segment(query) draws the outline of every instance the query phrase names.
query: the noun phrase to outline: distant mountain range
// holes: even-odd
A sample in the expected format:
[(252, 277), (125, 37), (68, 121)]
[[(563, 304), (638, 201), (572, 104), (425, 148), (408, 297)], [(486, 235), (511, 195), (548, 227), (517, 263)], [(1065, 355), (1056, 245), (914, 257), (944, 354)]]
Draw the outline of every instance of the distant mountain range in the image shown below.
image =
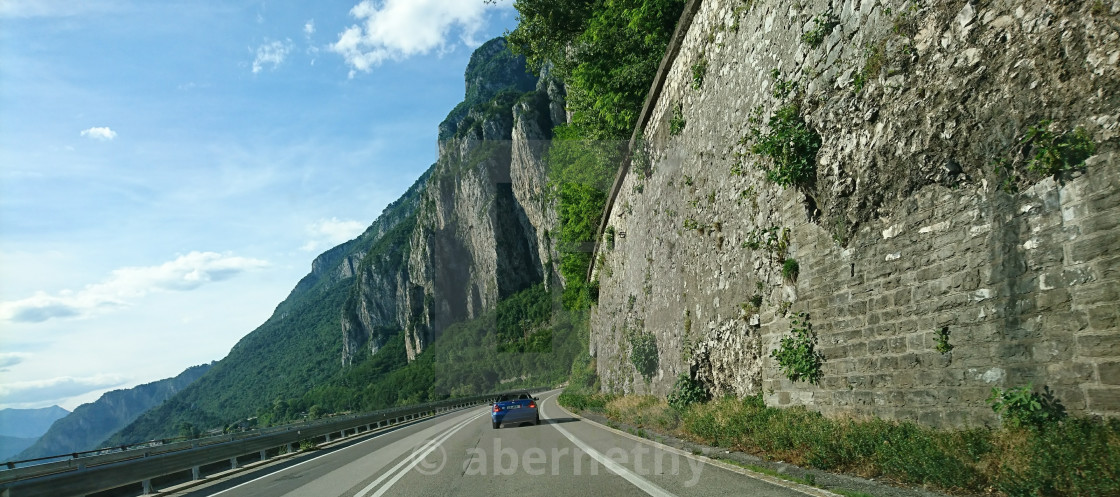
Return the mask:
[(67, 416), (70, 412), (56, 405), (44, 408), (32, 409), (6, 409), (0, 410), (0, 460), (5, 460), (25, 449), (31, 445), (50, 428), (55, 421)]
[[(192, 383), (210, 368), (210, 364), (189, 367), (176, 377), (140, 385), (129, 389), (116, 390), (105, 393), (96, 401), (79, 406), (71, 413), (56, 407), (65, 417), (52, 419), (53, 424), (40, 433), (41, 437), (33, 438), (13, 453), (19, 453), (10, 459), (20, 460), (64, 454), (100, 448), (103, 441), (118, 430), (132, 422), (142, 413), (160, 404)], [(11, 446), (16, 447), (20, 442), (13, 442)]]

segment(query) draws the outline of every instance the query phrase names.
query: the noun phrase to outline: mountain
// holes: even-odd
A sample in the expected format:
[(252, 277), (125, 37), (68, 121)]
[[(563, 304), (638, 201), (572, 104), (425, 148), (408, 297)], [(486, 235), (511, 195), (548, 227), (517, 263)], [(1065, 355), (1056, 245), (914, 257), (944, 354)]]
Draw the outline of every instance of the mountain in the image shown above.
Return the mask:
[[(310, 270), (264, 324), (247, 335), (193, 385), (138, 418), (107, 441), (111, 444), (173, 436), (186, 425), (209, 430), (252, 418), (261, 423), (279, 422), (324, 411), (377, 408), (447, 396), (452, 386), (436, 389), (433, 354), (423, 354), (429, 344), (456, 322), (472, 319), (494, 319), (499, 300), (549, 284), (552, 268), (547, 226), (555, 216), (545, 200), (547, 185), (542, 155), (553, 126), (565, 121), (562, 86), (544, 71), (538, 79), (527, 72), (524, 58), (511, 53), (502, 37), (477, 48), (465, 72), (465, 98), (438, 127), (439, 157), (435, 163), (359, 237), (319, 255)], [(548, 296), (539, 290), (508, 315), (520, 315), (521, 308), (538, 307)], [(520, 361), (505, 374), (521, 378), (531, 361)]]
[(0, 409), (0, 436), (23, 438), (36, 438), (44, 434), (55, 421), (69, 414), (68, 411), (56, 405), (44, 408), (32, 409)]
[(4, 461), (12, 459), (21, 459), (14, 456), (22, 451), (36, 442), (37, 438), (33, 437), (29, 438), (25, 438), (4, 436), (0, 436), (0, 461)]
[(95, 449), (102, 447), (101, 442), (151, 408), (163, 402), (202, 376), (212, 365), (205, 364), (188, 368), (175, 377), (144, 384), (128, 389), (123, 389), (107, 392), (94, 402), (78, 406), (75, 410), (57, 421), (36, 441), (20, 453), (15, 459), (28, 459)]

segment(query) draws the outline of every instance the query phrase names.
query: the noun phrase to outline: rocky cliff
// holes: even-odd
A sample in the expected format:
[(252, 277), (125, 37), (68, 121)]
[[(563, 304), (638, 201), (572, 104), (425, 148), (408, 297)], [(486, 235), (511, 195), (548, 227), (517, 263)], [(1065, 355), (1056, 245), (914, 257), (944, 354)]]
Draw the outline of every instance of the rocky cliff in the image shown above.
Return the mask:
[(373, 352), (396, 330), (405, 329), (408, 354), (410, 361), (451, 324), (493, 309), (500, 299), (550, 278), (552, 257), (546, 233), (556, 217), (546, 197), (547, 178), (541, 158), (554, 125), (564, 122), (562, 86), (545, 71), (539, 79), (526, 72), (524, 59), (511, 53), (502, 37), (486, 43), (475, 52), (465, 72), (465, 100), (439, 125), (439, 157), (428, 173), (400, 202), (409, 207), (410, 225), (390, 236), (382, 251), (371, 250), (359, 261), (335, 261), (336, 273), (344, 273), (356, 267), (356, 282), (342, 320), (344, 342), (343, 363), (348, 365), (364, 344)]
[[(768, 405), (804, 405), (828, 413), (915, 420), (932, 425), (963, 426), (995, 421), (985, 401), (993, 387), (1048, 386), (1072, 413), (1120, 415), (1120, 258), (1120, 173), (1116, 152), (1120, 128), (1120, 2), (825, 1), (755, 2), (704, 0), (690, 25), (645, 129), (649, 168), (630, 168), (608, 218), (611, 231), (627, 234), (604, 246), (596, 268), (602, 291), (592, 319), (591, 345), (605, 389), (666, 394), (680, 373), (700, 380), (716, 394), (763, 395)], [(806, 355), (807, 374), (795, 381), (776, 359), (783, 340), (800, 337), (813, 344), (817, 355)], [(644, 376), (630, 359), (651, 349), (657, 366)], [(633, 346), (650, 336), (656, 348)]]

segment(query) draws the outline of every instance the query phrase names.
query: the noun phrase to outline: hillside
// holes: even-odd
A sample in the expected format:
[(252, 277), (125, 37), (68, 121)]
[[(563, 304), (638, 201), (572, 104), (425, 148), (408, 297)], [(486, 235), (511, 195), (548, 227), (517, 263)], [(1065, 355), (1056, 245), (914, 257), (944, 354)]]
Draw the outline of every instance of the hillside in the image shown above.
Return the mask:
[(21, 452), (13, 459), (29, 459), (91, 450), (103, 447), (105, 439), (133, 421), (142, 413), (160, 404), (195, 381), (212, 366), (205, 364), (188, 368), (175, 377), (139, 385), (133, 388), (110, 391), (104, 394), (94, 402), (80, 405), (72, 412), (52, 424), (49, 430), (31, 445)]
[[(254, 417), (261, 423), (276, 423), (325, 412), (377, 408), (444, 397), (460, 387), (435, 380), (434, 353), (423, 353), (445, 328), (464, 320), (490, 319), (500, 300), (548, 283), (547, 244), (541, 244), (550, 214), (541, 202), (546, 180), (537, 143), (551, 132), (554, 103), (562, 102), (563, 92), (546, 73), (540, 79), (527, 73), (524, 58), (512, 54), (501, 37), (479, 46), (465, 72), (465, 99), (439, 127), (440, 154), (436, 163), (398, 200), (391, 204), (362, 236), (319, 255), (308, 274), (267, 321), (244, 338), (195, 383), (120, 431), (108, 443), (117, 444), (223, 427)], [(511, 375), (523, 377), (532, 364), (520, 361)]]

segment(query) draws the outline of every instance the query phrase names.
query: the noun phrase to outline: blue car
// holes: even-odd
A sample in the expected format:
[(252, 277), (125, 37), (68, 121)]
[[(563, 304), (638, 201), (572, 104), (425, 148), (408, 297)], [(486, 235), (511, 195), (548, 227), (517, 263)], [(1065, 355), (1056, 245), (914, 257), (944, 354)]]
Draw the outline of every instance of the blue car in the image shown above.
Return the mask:
[(499, 429), (502, 423), (519, 422), (532, 422), (536, 425), (540, 425), (537, 398), (533, 397), (527, 392), (520, 392), (511, 394), (502, 394), (492, 405), (491, 416), (493, 429)]

